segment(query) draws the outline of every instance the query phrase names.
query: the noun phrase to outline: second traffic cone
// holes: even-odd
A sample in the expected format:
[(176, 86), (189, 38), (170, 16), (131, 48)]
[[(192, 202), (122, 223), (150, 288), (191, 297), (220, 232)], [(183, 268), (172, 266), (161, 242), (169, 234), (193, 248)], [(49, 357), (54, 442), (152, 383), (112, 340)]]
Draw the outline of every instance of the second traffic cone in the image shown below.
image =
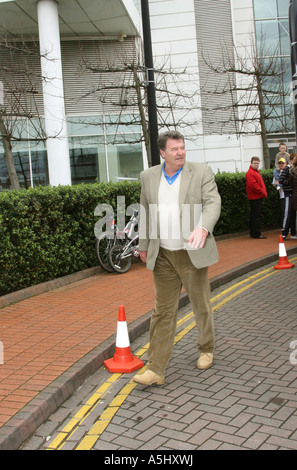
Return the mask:
[(278, 264), (274, 266), (274, 269), (280, 270), (285, 269), (289, 269), (294, 267), (295, 266), (294, 264), (289, 262), (287, 258), (287, 255), (285, 247), (284, 242), (282, 235), (280, 235), (279, 238), (279, 259)]
[(125, 314), (125, 310), (123, 305), (119, 307), (118, 323), (117, 327), (116, 344), (116, 349), (113, 358), (104, 361), (105, 366), (109, 372), (124, 373), (129, 373), (137, 370), (144, 366), (144, 363), (138, 358), (132, 355), (130, 347), (127, 324)]

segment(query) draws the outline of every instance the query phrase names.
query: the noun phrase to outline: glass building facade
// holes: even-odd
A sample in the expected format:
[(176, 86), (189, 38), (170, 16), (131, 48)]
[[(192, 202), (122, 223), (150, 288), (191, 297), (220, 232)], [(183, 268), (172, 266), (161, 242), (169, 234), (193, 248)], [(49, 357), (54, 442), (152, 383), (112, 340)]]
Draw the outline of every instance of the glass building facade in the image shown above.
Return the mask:
[[(66, 152), (61, 151), (61, 160), (56, 152), (55, 171), (62, 173), (68, 162), (68, 147), (71, 179), (71, 184), (102, 182), (139, 179), (140, 173), (143, 169), (143, 145), (141, 137), (141, 127), (138, 106), (133, 85), (133, 73), (123, 66), (138, 59), (140, 39), (133, 35), (123, 38), (112, 36), (100, 39), (87, 37), (79, 40), (75, 37), (60, 40), (63, 87), (55, 89), (51, 96), (59, 95), (63, 92), (64, 108), (60, 115), (66, 115), (67, 132), (63, 133), (61, 140), (67, 135), (68, 144)], [(0, 63), (8, 65), (1, 68), (0, 79), (2, 86), (2, 95), (0, 87), (0, 103), (3, 107), (3, 123), (7, 134), (11, 136), (8, 144), (12, 146), (12, 151), (16, 170), (21, 187), (25, 188), (50, 185), (53, 178), (53, 152), (47, 151), (45, 136), (46, 118), (48, 125), (51, 120), (45, 111), (44, 92), (42, 67), (38, 41), (20, 41), (17, 47), (10, 49), (0, 45)], [(10, 189), (10, 182), (4, 155), (4, 147), (0, 138), (0, 189)], [(135, 7), (140, 11), (140, 0), (134, 0)], [(59, 125), (57, 133), (51, 140), (59, 139)]]
[[(75, 122), (69, 118), (68, 126), (69, 130), (69, 149), (72, 184), (101, 182), (139, 179), (139, 175), (143, 168), (143, 161), (140, 129), (126, 129), (122, 135), (117, 137), (116, 144), (113, 126), (99, 124), (102, 120), (102, 116), (95, 116), (91, 119), (84, 116), (79, 117), (75, 116)], [(23, 141), (15, 143), (13, 150), (14, 162), (21, 187), (26, 188), (41, 185), (45, 186), (49, 184), (49, 180), (47, 160), (47, 152), (44, 143), (35, 143)], [(0, 145), (0, 189), (10, 189), (10, 183), (3, 152)]]
[[(96, 85), (93, 74), (82, 75), (80, 66), (81, 50), (89, 63), (96, 63), (97, 57), (113, 59), (115, 65), (120, 64), (125, 57), (136, 57), (138, 49), (131, 39), (126, 38), (124, 42), (99, 42), (95, 49), (92, 41), (62, 41), (63, 72), (65, 83), (65, 106), (67, 118), (69, 151), (72, 185), (84, 182), (118, 181), (122, 179), (138, 179), (143, 167), (143, 145), (141, 141), (141, 128), (137, 118), (138, 125), (127, 124), (135, 121), (135, 114), (131, 118), (126, 107), (127, 126), (123, 117), (123, 108), (116, 114), (113, 95), (109, 105), (101, 106), (101, 102), (92, 95), (88, 98), (81, 99), (82, 90), (86, 93), (85, 84)], [(264, 85), (272, 92), (265, 95), (266, 114), (271, 114), (266, 122), (268, 134), (268, 144), (273, 162), (280, 141), (287, 142), (289, 151), (294, 151), (295, 143), (293, 105), (291, 99), (291, 72), (288, 9), (290, 0), (253, 0), (254, 17), (258, 56), (263, 62), (273, 59), (282, 73), (276, 78), (267, 78)], [(13, 143), (13, 151), (15, 163), (21, 186), (27, 188), (31, 186), (49, 185), (47, 154), (45, 142), (35, 140), (29, 120), (22, 124), (22, 140)], [(0, 141), (0, 190), (10, 188), (9, 178), (4, 159), (3, 147)], [(222, 8), (226, 15), (220, 17), (222, 31), (226, 31), (226, 17), (229, 21), (230, 38), (232, 34), (232, 2), (226, 0)], [(39, 100), (38, 115), (43, 116), (42, 94), (38, 87), (35, 97)], [(200, 1), (197, 10), (197, 23), (203, 4), (205, 9), (209, 8), (208, 2)], [(40, 76), (39, 63), (33, 61), (32, 69)], [(141, 11), (141, 0), (133, 0), (137, 10)], [(286, 93), (279, 93), (277, 102), (274, 93), (276, 88)], [(205, 135), (211, 134), (203, 121)], [(211, 122), (217, 133), (217, 124), (214, 118)], [(116, 81), (115, 74), (105, 79)], [(121, 114), (121, 123), (116, 124), (118, 115)], [(210, 39), (206, 36), (205, 42), (212, 40), (210, 31)], [(205, 34), (209, 32), (210, 27), (205, 27)], [(201, 72), (203, 60), (198, 64)], [(230, 128), (228, 132), (233, 135), (234, 129)], [(214, 2), (217, 16), (217, 8), (218, 2)], [(124, 44), (126, 53), (122, 53)]]
[[(296, 147), (294, 115), (294, 110), (291, 95), (291, 86), (292, 78), (290, 52), (289, 19), (289, 0), (254, 0), (254, 11), (256, 36), (258, 56), (260, 60), (269, 61), (273, 56), (273, 60), (278, 66), (280, 73), (279, 77), (268, 78), (264, 84), (272, 94), (266, 93), (265, 99), (266, 113), (269, 117), (266, 121), (266, 127), (268, 135), (268, 143), (271, 165), (273, 167), (276, 153), (277, 155), (279, 144), (283, 141), (287, 146), (288, 153), (296, 153)], [(274, 90), (278, 94), (278, 99), (274, 93)]]
[[(68, 123), (70, 158), (72, 184), (76, 184), (84, 182), (98, 182), (117, 181), (125, 179), (132, 180), (139, 179), (139, 175), (143, 168), (143, 163), (141, 137), (139, 126), (124, 126), (122, 121), (121, 125), (112, 124), (118, 120), (117, 116), (107, 116), (97, 115), (99, 116), (69, 118)], [(129, 120), (128, 114), (126, 119)]]
[[(254, 0), (254, 8), (255, 26), (258, 58), (264, 62), (272, 59), (277, 66), (275, 70), (280, 74), (277, 76), (267, 78), (264, 84), (265, 88), (271, 89), (271, 94), (266, 93), (266, 102), (267, 110), (266, 114), (271, 117), (266, 121), (267, 133), (284, 133), (286, 134), (294, 132), (294, 120), (293, 105), (291, 99), (291, 71), (290, 52), (289, 21), (288, 16), (289, 0)], [(277, 101), (273, 92), (277, 92), (278, 96)]]

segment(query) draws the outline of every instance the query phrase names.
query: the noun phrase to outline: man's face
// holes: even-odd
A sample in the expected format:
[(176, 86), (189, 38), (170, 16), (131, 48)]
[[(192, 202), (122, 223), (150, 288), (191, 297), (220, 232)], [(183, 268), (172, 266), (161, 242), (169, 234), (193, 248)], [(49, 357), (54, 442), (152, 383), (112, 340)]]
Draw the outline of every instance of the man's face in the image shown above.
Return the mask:
[(280, 148), (279, 147), (281, 153), (284, 154), (285, 153), (287, 149), (286, 145), (281, 145)]
[(260, 162), (257, 160), (253, 160), (251, 163), (252, 168), (255, 170), (257, 170), (259, 167)]
[(281, 171), (287, 166), (287, 163), (285, 162), (279, 162), (279, 167)]
[(182, 139), (178, 140), (174, 139), (168, 139), (165, 151), (160, 150), (161, 155), (165, 162), (165, 169), (172, 171), (178, 171), (184, 165), (186, 156), (185, 145), (184, 141)]

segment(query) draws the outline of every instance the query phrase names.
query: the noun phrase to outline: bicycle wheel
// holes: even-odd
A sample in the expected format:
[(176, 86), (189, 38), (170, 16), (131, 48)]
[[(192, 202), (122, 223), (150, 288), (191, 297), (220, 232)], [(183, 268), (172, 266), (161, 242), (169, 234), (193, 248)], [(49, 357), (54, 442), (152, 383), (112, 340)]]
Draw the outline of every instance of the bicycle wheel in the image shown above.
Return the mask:
[(104, 270), (108, 272), (112, 272), (114, 271), (112, 267), (110, 265), (108, 257), (108, 254), (110, 250), (115, 243), (115, 239), (111, 239), (107, 237), (106, 233), (102, 233), (100, 237), (101, 238), (96, 239), (95, 245), (96, 255), (97, 258), (100, 265)]
[(111, 266), (115, 272), (120, 273), (124, 273), (128, 271), (130, 269), (131, 265), (131, 255), (125, 258), (121, 258), (122, 253), (124, 248), (121, 244), (115, 244), (110, 250), (108, 255), (110, 267)]

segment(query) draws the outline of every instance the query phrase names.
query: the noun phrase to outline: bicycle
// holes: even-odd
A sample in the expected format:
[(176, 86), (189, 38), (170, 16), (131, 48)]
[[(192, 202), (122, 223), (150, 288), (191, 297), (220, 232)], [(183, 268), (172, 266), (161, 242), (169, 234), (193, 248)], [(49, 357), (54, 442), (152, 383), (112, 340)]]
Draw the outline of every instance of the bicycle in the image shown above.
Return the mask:
[(120, 244), (118, 243), (113, 245), (110, 249), (108, 254), (108, 258), (109, 264), (114, 271), (118, 273), (126, 273), (130, 269), (132, 262), (132, 255), (138, 258), (139, 254), (139, 250), (138, 243), (139, 235), (137, 234), (133, 237), (132, 237), (135, 227), (138, 223), (138, 217), (137, 219), (138, 212), (134, 211), (135, 212), (130, 220), (131, 224), (129, 230), (130, 231), (126, 231), (126, 238), (124, 242)]
[[(127, 238), (131, 237), (134, 229), (138, 222), (138, 211), (134, 211), (134, 212), (123, 231), (119, 231), (117, 226), (114, 220), (110, 223), (110, 230), (108, 233), (104, 232), (96, 239), (95, 246), (96, 256), (99, 263), (102, 268), (107, 272), (113, 272), (116, 270), (110, 265), (109, 258), (109, 253), (112, 248), (116, 245), (121, 246), (126, 242)], [(110, 236), (110, 232), (113, 232), (113, 236)]]
[[(115, 244), (117, 240), (115, 236), (112, 238), (104, 231), (100, 236), (100, 237), (96, 239), (95, 244), (95, 250), (97, 259), (101, 267), (107, 272), (113, 272), (113, 270), (109, 263), (108, 254), (110, 250)], [(110, 228), (115, 234), (117, 229), (114, 219), (110, 224)]]

